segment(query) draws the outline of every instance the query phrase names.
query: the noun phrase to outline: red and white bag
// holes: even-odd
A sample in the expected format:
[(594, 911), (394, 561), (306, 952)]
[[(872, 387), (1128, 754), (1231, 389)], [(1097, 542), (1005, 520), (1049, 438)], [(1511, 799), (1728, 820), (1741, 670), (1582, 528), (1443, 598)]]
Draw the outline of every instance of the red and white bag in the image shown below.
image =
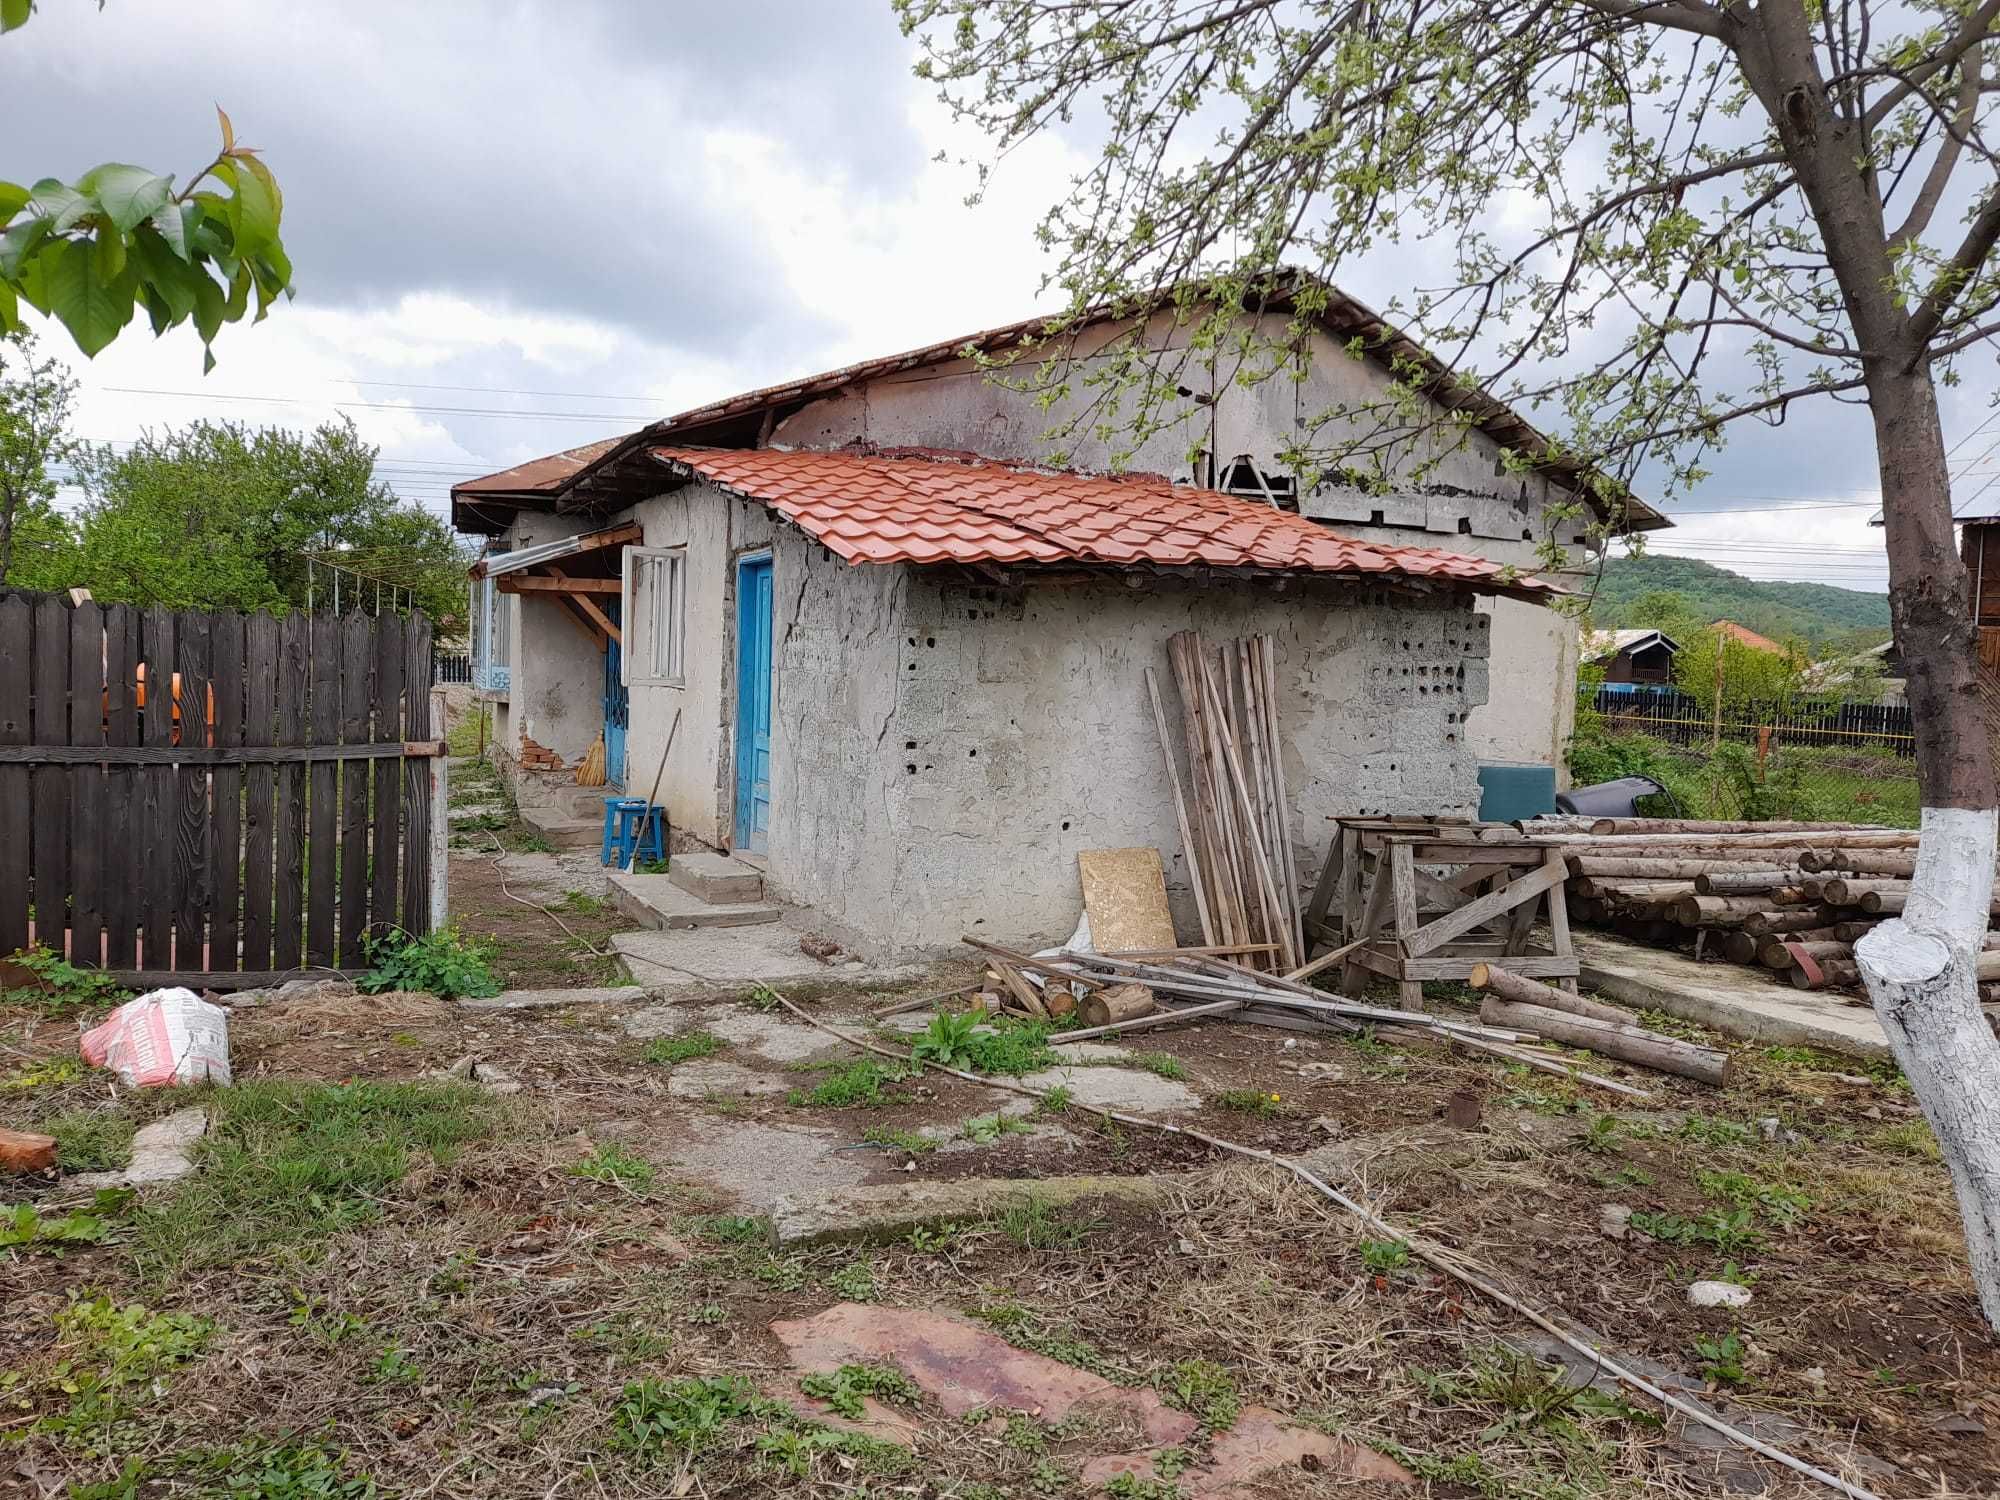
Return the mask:
[(126, 1084), (137, 1087), (184, 1085), (210, 1081), (227, 1086), (231, 1080), (227, 1033), (227, 1012), (182, 987), (152, 991), (119, 1007), (101, 1024), (80, 1038), (80, 1053), (91, 1065), (115, 1070)]

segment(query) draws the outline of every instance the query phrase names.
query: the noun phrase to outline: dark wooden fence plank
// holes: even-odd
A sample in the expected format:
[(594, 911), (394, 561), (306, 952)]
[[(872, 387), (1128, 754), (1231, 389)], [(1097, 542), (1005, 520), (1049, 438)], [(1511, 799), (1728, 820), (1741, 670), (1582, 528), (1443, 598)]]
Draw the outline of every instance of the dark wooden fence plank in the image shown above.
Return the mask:
[[(339, 894), (340, 963), (356, 967), (364, 962), (362, 942), (368, 928), (367, 906), (370, 884), (368, 841), (368, 800), (371, 768), (364, 762), (345, 761), (340, 767), (342, 819)], [(365, 744), (371, 739), (370, 703), (373, 662), (372, 621), (358, 612), (342, 622), (341, 741), (344, 745)]]
[[(243, 771), (240, 766), (219, 765), (211, 774), (212, 810), (208, 870), (211, 899), (210, 971), (239, 969)], [(240, 613), (224, 612), (214, 616), (212, 633), (215, 713), (214, 743), (219, 752), (243, 744), (246, 684), (244, 674), (245, 620)]]
[[(400, 764), (386, 759), (373, 762), (373, 850), (371, 905), (371, 930), (378, 935), (399, 920), (398, 883), (402, 863), (400, 806)], [(404, 624), (400, 616), (392, 614), (377, 618), (374, 639), (374, 740), (387, 745), (428, 735), (428, 726), (422, 726), (422, 734), (404, 734)], [(358, 765), (349, 768), (359, 774)]]
[[(59, 955), (65, 951), (68, 895), (70, 882), (68, 798), (70, 772), (65, 768), (39, 767), (34, 770), (31, 788), (35, 924), (37, 940)], [(36, 601), (31, 663), (32, 721), (31, 744), (69, 744), (69, 609), (59, 597), (46, 597)]]
[[(131, 767), (107, 765), (100, 785), (103, 810), (105, 877), (103, 896), (107, 968), (129, 968), (135, 963), (136, 931), (139, 924), (140, 851), (134, 840), (133, 798), (140, 773)], [(136, 745), (140, 734), (135, 677), (139, 646), (138, 615), (130, 605), (112, 604), (104, 609), (104, 738), (108, 747), (128, 748)]]
[[(272, 968), (287, 969), (299, 966), (302, 952), (302, 907), (305, 847), (307, 766), (287, 763), (276, 769), (274, 900)], [(299, 745), (307, 742), (310, 618), (293, 612), (279, 623), (278, 736), (281, 743)]]
[[(175, 898), (173, 884), (173, 848), (178, 826), (178, 771), (164, 767), (139, 773), (138, 807), (143, 845), (143, 909), (145, 929), (141, 966), (151, 969), (170, 969)], [(176, 659), (176, 615), (162, 606), (148, 609), (141, 624), (144, 668), (143, 740), (148, 747), (168, 747), (176, 739), (172, 688)]]
[[(93, 968), (103, 967), (106, 837), (102, 791), (104, 772), (97, 764), (75, 766), (70, 773), (71, 961)], [(86, 600), (71, 607), (69, 697), (71, 707), (70, 744), (83, 747), (104, 746), (104, 671), (106, 647), (103, 606)]]
[[(192, 972), (207, 969), (208, 923), (210, 903), (208, 856), (211, 828), (209, 773), (205, 768), (192, 766), (180, 769), (173, 869), (175, 896), (175, 969)], [(212, 677), (212, 615), (187, 611), (177, 620), (176, 651), (180, 737), (183, 745), (202, 746), (208, 744)]]
[[(267, 971), (271, 968), (275, 786), (276, 771), (269, 765), (251, 765), (245, 773), (243, 919), (240, 963), (246, 971)], [(267, 747), (275, 742), (279, 659), (279, 622), (267, 612), (250, 615), (245, 623), (245, 718), (243, 744)]]
[[(309, 768), (309, 818), (307, 854), (307, 920), (306, 963), (316, 966), (333, 966), (337, 947), (336, 920), (337, 762), (314, 762)], [(337, 744), (339, 736), (342, 651), (340, 621), (331, 615), (312, 618), (308, 697), (312, 744)]]
[[(430, 868), (431, 783), (432, 767), (422, 759), (404, 761), (402, 824), (404, 830), (403, 867), (403, 926), (414, 935), (428, 932), (430, 925), (429, 896)], [(432, 634), (430, 622), (420, 615), (411, 617), (405, 624), (404, 687), (405, 729), (421, 728), (425, 738), (430, 735), (429, 672)]]
[[(27, 765), (0, 765), (0, 958), (27, 945), (30, 897), (31, 805), (30, 785), (32, 773)], [(0, 745), (26, 745), (31, 733), (31, 663), (34, 609), (27, 598), (14, 594), (0, 597)]]

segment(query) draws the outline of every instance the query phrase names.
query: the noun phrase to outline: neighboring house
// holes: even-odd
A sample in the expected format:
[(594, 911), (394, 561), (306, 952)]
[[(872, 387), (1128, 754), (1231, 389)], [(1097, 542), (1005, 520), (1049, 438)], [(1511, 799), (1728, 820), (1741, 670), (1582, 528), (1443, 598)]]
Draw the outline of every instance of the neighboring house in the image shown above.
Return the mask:
[(1776, 653), (1782, 653), (1787, 649), (1781, 644), (1734, 622), (1725, 619), (1713, 622), (1709, 628), (1754, 650)]
[[(1035, 463), (1051, 414), (1031, 394), (994, 381), (968, 351), (1003, 352), (1038, 331), (1030, 322), (733, 398), (663, 421), (591, 454), (581, 449), (454, 488), (455, 523), (492, 539), (476, 573), (487, 612), (488, 662), (508, 672), (495, 741), (536, 764), (574, 763), (603, 732), (614, 778), (639, 795), (655, 779), (676, 831), (765, 858), (773, 892), (812, 908), (835, 935), (873, 954), (939, 948), (971, 930), (1022, 941), (1066, 935), (1075, 919), (1077, 850), (1148, 844), (1165, 852), (1177, 903), (1186, 882), (1144, 669), (1153, 668), (1175, 716), (1164, 643), (1176, 630), (1199, 628), (1215, 643), (1260, 630), (1277, 636), (1283, 747), (1302, 866), (1318, 869), (1333, 813), (1471, 813), (1482, 760), (1555, 762), (1573, 704), (1576, 628), (1543, 606), (1555, 589), (1532, 573), (1546, 505), (1585, 484), (1573, 465), (1523, 473), (1506, 455), (1539, 452), (1540, 437), (1504, 407), (1449, 381), (1438, 389), (1463, 413), (1460, 427), (1403, 440), (1404, 457), (1436, 460), (1426, 493), (1324, 486), (1301, 495), (1278, 461), (1303, 412), (1387, 394), (1390, 363), (1418, 357), (1363, 309), (1336, 297), (1305, 380), (1246, 387), (1220, 377), (1139, 448), (1130, 474), (1110, 477), (1111, 447), (1091, 437), (1062, 472)], [(1502, 667), (1504, 690), (1488, 695), (1488, 658)], [(1120, 333), (1108, 322), (1077, 357)], [(1198, 438), (1205, 453), (1190, 475), (1184, 456)], [(1379, 353), (1351, 357), (1356, 336)]]
[(1680, 650), (1679, 644), (1656, 629), (1630, 628), (1593, 633), (1583, 644), (1590, 665), (1601, 667), (1604, 673), (1603, 685), (1610, 688), (1627, 689), (1637, 686), (1671, 686), (1674, 655)]

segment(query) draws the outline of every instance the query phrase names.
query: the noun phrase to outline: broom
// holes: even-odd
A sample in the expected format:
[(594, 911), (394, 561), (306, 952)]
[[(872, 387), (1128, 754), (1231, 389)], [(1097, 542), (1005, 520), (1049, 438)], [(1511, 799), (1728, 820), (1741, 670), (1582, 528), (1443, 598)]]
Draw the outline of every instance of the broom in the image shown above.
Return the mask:
[(606, 784), (606, 750), (604, 738), (600, 733), (577, 770), (575, 777), (576, 785), (586, 787), (598, 787)]

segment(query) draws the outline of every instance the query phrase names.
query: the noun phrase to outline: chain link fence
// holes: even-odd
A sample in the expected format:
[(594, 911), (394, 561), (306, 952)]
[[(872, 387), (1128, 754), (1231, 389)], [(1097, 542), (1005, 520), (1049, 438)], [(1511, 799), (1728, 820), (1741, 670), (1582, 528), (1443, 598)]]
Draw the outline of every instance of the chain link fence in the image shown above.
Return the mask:
[(1647, 775), (1668, 787), (1673, 806), (1658, 797), (1641, 810), (1702, 818), (1848, 820), (1915, 828), (1919, 810), (1912, 728), (1908, 706), (1846, 703), (1832, 700), (1726, 704), (1721, 716), (1677, 689), (1599, 688), (1581, 704), (1569, 763), (1574, 784), (1585, 785), (1629, 775)]

